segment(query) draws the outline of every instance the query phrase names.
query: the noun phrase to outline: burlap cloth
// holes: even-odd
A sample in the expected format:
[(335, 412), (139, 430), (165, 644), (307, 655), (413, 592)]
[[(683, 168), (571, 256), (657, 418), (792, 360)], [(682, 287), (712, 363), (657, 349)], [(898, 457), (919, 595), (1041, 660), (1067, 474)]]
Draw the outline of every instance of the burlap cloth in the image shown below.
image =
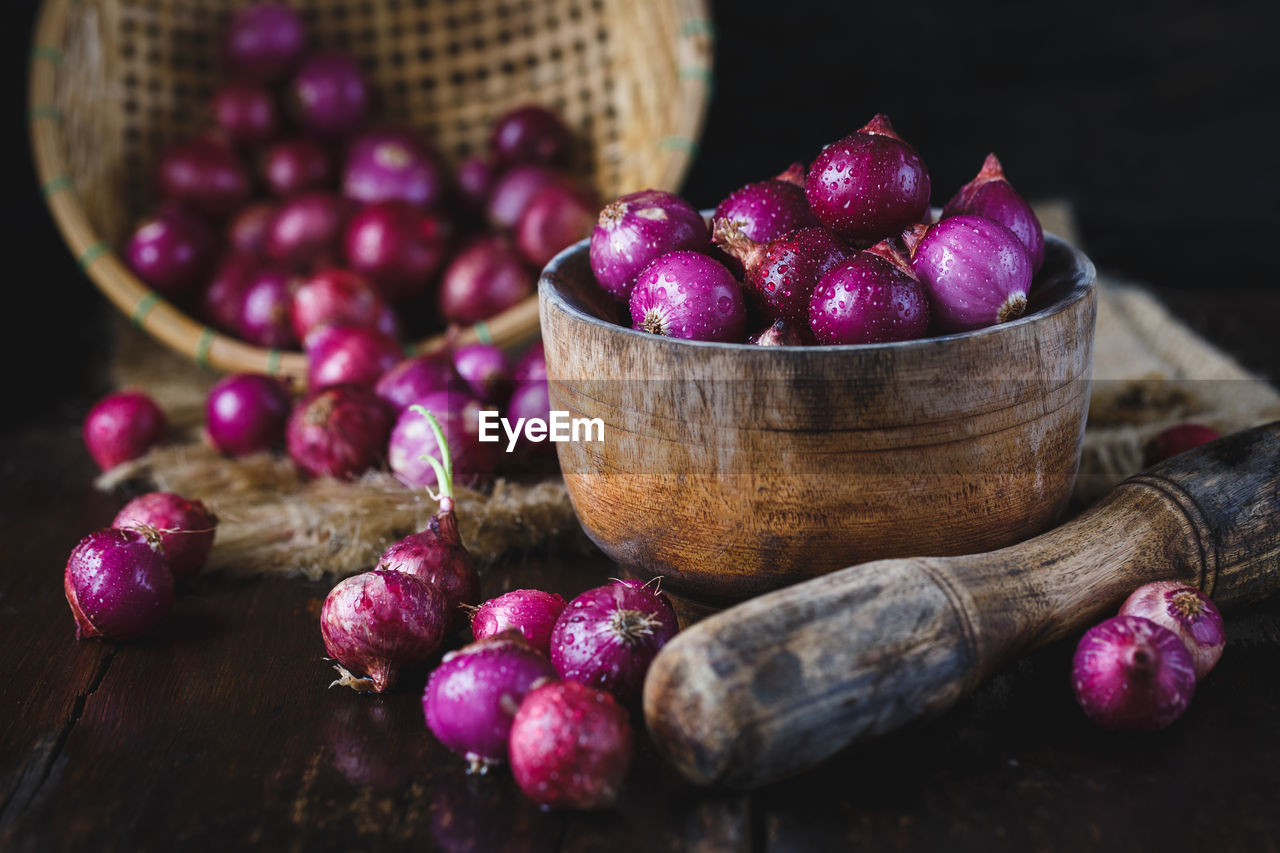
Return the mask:
[[(326, 479), (304, 482), (287, 459), (259, 456), (241, 460), (220, 460), (200, 438), (205, 393), (216, 378), (121, 322), (111, 369), (117, 385), (146, 388), (168, 413), (177, 440), (108, 474), (98, 481), (106, 489), (128, 479), (144, 478), (159, 488), (203, 499), (222, 520), (208, 570), (241, 575), (298, 574), (310, 577), (367, 570), (390, 542), (423, 528), (436, 506), (423, 491), (408, 490), (386, 472), (373, 472), (350, 484)], [(1102, 276), (1100, 282), (1090, 415), (1075, 495), (1077, 507), (1098, 497), (1124, 477), (1141, 469), (1143, 443), (1165, 427), (1184, 421), (1198, 421), (1225, 433), (1280, 419), (1280, 393), (1177, 321), (1146, 289)], [(462, 535), (472, 553), (484, 563), (508, 551), (555, 545), (563, 552), (586, 551), (591, 547), (575, 518), (562, 480), (553, 476), (536, 482), (499, 480), (488, 495), (462, 489), (457, 506)], [(1052, 203), (1036, 206), (1046, 230), (1077, 243), (1068, 206)]]

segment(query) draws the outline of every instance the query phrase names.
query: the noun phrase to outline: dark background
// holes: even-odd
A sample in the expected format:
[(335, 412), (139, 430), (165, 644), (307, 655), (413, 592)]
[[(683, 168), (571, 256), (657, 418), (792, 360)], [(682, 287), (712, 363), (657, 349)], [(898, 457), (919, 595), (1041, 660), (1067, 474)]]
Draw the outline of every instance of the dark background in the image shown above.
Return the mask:
[[(1080, 0), (1051, 6), (1018, 2), (789, 2), (724, 2), (717, 4), (716, 92), (686, 194), (698, 206), (710, 206), (741, 184), (776, 173), (793, 160), (810, 161), (821, 146), (859, 128), (874, 112), (887, 112), (902, 135), (919, 149), (932, 173), (935, 201), (940, 203), (973, 175), (988, 149), (999, 153), (1015, 186), (1030, 198), (1063, 197), (1074, 203), (1085, 246), (1100, 267), (1167, 289), (1216, 289), (1228, 300), (1233, 289), (1274, 285), (1280, 206), (1280, 61), (1280, 5), (1256, 0), (1212, 4), (1184, 0), (1153, 4)], [(32, 418), (77, 419), (84, 403), (62, 391), (80, 385), (100, 348), (105, 301), (79, 273), (45, 210), (34, 179), (24, 117), (27, 56), (37, 0), (10, 0), (3, 29), (6, 132), (12, 145), (4, 199), (9, 280), (3, 286), (8, 329), (0, 349), (18, 405), (0, 407)]]

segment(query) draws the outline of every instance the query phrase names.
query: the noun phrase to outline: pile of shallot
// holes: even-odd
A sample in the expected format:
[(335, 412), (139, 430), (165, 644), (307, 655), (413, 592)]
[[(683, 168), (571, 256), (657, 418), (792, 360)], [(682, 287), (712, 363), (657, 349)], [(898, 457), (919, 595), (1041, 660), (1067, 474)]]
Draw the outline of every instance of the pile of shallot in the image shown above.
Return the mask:
[(1179, 718), (1189, 705), (1198, 682), (1217, 664), (1226, 642), (1222, 617), (1211, 599), (1195, 587), (1167, 580), (1140, 586), (1122, 605), (1118, 615), (1091, 628), (1081, 639), (1074, 656), (1072, 683), (1076, 698), (1088, 718), (1104, 728), (1125, 731), (1146, 731), (1164, 728)]
[[(398, 347), (384, 346), (360, 327), (331, 323), (314, 335), (321, 348), (312, 359), (310, 391), (296, 402), (290, 384), (280, 378), (256, 374), (231, 374), (217, 381), (207, 396), (205, 436), (216, 451), (232, 458), (284, 448), (301, 471), (310, 476), (354, 477), (387, 463), (395, 476), (410, 487), (432, 486), (437, 480), (427, 457), (440, 458), (436, 438), (423, 419), (409, 411), (417, 403), (437, 413), (453, 451), (459, 481), (471, 487), (483, 486), (500, 470), (530, 472), (548, 466), (553, 446), (521, 435), (518, 453), (504, 454), (498, 442), (481, 442), (477, 415), (486, 408), (501, 412), (512, 422), (551, 416), (543, 346), (536, 343), (514, 361), (497, 346), (478, 343), (434, 354), (403, 358)], [(145, 454), (165, 440), (167, 420), (161, 408), (146, 393), (129, 388), (100, 399), (86, 417), (82, 432), (87, 449), (104, 471)]]
[(636, 706), (645, 675), (656, 654), (678, 631), (676, 613), (656, 582), (620, 580), (586, 591), (566, 604), (560, 595), (536, 589), (516, 589), (469, 609), (474, 642), (448, 655), (430, 676), (422, 700), (427, 726), (440, 741), (467, 761), (471, 771), (483, 773), (493, 766), (508, 761), (514, 777), (526, 795), (544, 807), (590, 809), (613, 805), (625, 779), (634, 749), (627, 710)]
[(560, 594), (521, 588), (482, 602), (479, 577), (460, 537), (454, 511), (452, 442), (443, 423), (422, 405), (412, 405), (406, 415), (422, 422), (438, 453), (421, 457), (434, 476), (440, 507), (425, 529), (389, 545), (372, 570), (344, 579), (330, 591), (321, 609), (321, 635), (340, 677), (332, 683), (365, 692), (382, 692), (425, 670), (450, 635), (470, 628), (474, 642), (446, 654), (428, 677), (421, 701), (427, 726), (442, 743), (468, 761), (469, 772), (485, 773), (495, 765), (509, 762), (516, 781), (529, 797), (545, 807), (590, 809), (615, 803), (629, 768), (634, 746), (627, 707), (635, 708), (649, 663), (678, 630), (676, 614), (657, 582), (618, 581), (584, 592), (567, 604)]
[(260, 346), (330, 353), (335, 344), (318, 333), (329, 323), (364, 329), (365, 348), (401, 352), (400, 336), (446, 325), (470, 325), (498, 314), (533, 293), (537, 272), (556, 252), (589, 234), (598, 206), (593, 195), (565, 171), (576, 139), (561, 118), (541, 106), (527, 105), (509, 112), (494, 125), (487, 155), (466, 160), (454, 174), (429, 141), (410, 127), (374, 122), (375, 93), (352, 56), (312, 45), (298, 12), (280, 3), (262, 3), (241, 9), (231, 21), (222, 43), (227, 80), (215, 90), (211, 106), (212, 129), (169, 147), (157, 165), (158, 208), (134, 230), (123, 250), (127, 265), (152, 288), (221, 331)]
[[(435, 412), (452, 451), (457, 481), (474, 489), (488, 482), (501, 467), (504, 456), (496, 442), (480, 441), (479, 414), (482, 410), (501, 410), (513, 423), (521, 418), (549, 418), (550, 407), (543, 347), (537, 343), (514, 362), (497, 346), (477, 343), (438, 354), (401, 358), (397, 352), (372, 346), (363, 331), (335, 324), (317, 335), (326, 346), (311, 358), (309, 392), (295, 404), (282, 429), (288, 455), (308, 475), (350, 478), (386, 463), (397, 478), (410, 487), (429, 487), (438, 483), (433, 463), (442, 461), (438, 439), (425, 420), (413, 411), (415, 404)], [(536, 468), (552, 445), (523, 442), (521, 450), (537, 449), (542, 454), (513, 454), (506, 470), (517, 463)], [(211, 394), (208, 416), (211, 440), (220, 415)], [(215, 440), (223, 452), (235, 452)]]
[(77, 637), (123, 641), (139, 639), (152, 633), (166, 621), (174, 608), (177, 587), (202, 572), (214, 540), (217, 518), (198, 500), (190, 500), (170, 492), (149, 492), (129, 501), (115, 517), (110, 528), (96, 530), (85, 537), (73, 548), (64, 570), (64, 590), (74, 618)]
[(1033, 210), (1011, 186), (994, 154), (988, 156), (977, 176), (952, 197), (935, 223), (930, 213), (930, 175), (918, 153), (895, 132), (886, 116), (877, 115), (860, 130), (825, 147), (806, 169), (798, 162), (777, 176), (739, 188), (720, 203), (708, 224), (693, 206), (671, 193), (649, 190), (623, 195), (602, 210), (590, 241), (590, 263), (599, 286), (628, 307), (633, 329), (690, 340), (776, 345), (884, 343), (973, 330), (1013, 320), (1026, 312), (1033, 279), (1044, 259), (1043, 233)]

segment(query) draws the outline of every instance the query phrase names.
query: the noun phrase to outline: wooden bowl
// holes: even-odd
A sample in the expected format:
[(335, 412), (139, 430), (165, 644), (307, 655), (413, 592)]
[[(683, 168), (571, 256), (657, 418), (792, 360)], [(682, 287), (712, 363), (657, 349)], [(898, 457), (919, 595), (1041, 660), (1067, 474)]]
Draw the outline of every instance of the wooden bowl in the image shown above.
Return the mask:
[(743, 344), (693, 342), (641, 333), (621, 324), (626, 312), (594, 283), (585, 241), (559, 255), (544, 271), (538, 292), (553, 409), (604, 422), (604, 441), (559, 443), (556, 448), (574, 507), (590, 538), (628, 571), (640, 577), (659, 576), (689, 614), (695, 606), (716, 608), (852, 564), (886, 557), (961, 554), (991, 550), (1037, 534), (1052, 524), (1067, 504), (1079, 463), (1087, 408), (1096, 304), (1094, 267), (1084, 254), (1046, 234), (1046, 261), (1033, 286), (1029, 313), (1016, 321), (968, 333), (883, 345), (761, 348)]
[[(540, 0), (536, 3), (501, 0), (288, 0), (305, 18), (313, 46), (342, 48), (358, 60), (378, 97), (380, 117), (421, 129), (453, 162), (484, 149), (493, 121), (513, 107), (532, 102), (556, 108), (582, 137), (576, 170), (590, 177), (603, 199), (647, 187), (676, 190), (693, 158), (709, 95), (713, 36), (707, 0), (666, 0), (643, 4), (625, 0)], [(48, 205), (73, 254), (95, 283), (134, 324), (204, 366), (287, 375), (305, 381), (305, 355), (254, 346), (216, 331), (151, 290), (116, 256), (130, 229), (155, 202), (151, 174), (162, 150), (175, 140), (212, 125), (207, 106), (213, 87), (224, 77), (218, 58), (219, 35), (241, 0), (43, 0), (31, 54), (29, 119), (37, 169)], [(534, 296), (455, 337), (458, 345), (481, 340), (513, 345), (538, 334), (537, 303)], [(414, 345), (421, 353), (445, 346), (440, 334)]]

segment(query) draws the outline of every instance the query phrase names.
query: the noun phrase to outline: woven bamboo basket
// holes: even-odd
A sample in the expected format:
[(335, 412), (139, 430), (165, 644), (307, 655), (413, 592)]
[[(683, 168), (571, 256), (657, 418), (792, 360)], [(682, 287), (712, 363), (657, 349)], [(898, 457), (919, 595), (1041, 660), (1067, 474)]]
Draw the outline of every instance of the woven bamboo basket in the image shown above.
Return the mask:
[[(583, 137), (580, 165), (605, 199), (644, 187), (677, 189), (695, 153), (711, 85), (712, 28), (705, 0), (290, 0), (303, 12), (314, 44), (345, 49), (359, 60), (379, 96), (382, 116), (420, 128), (453, 161), (484, 149), (492, 122), (509, 108), (532, 101), (557, 109)], [(204, 325), (149, 289), (115, 254), (133, 224), (154, 204), (152, 169), (165, 145), (210, 124), (207, 103), (219, 78), (218, 37), (238, 3), (225, 0), (45, 0), (34, 37), (30, 83), (30, 123), (36, 162), (47, 203), (72, 252), (93, 281), (133, 323), (205, 367), (306, 377), (305, 355), (251, 346)], [(538, 305), (534, 297), (454, 337), (459, 345), (479, 340), (512, 346), (537, 334)], [(444, 347), (443, 335), (415, 343), (419, 353)]]

